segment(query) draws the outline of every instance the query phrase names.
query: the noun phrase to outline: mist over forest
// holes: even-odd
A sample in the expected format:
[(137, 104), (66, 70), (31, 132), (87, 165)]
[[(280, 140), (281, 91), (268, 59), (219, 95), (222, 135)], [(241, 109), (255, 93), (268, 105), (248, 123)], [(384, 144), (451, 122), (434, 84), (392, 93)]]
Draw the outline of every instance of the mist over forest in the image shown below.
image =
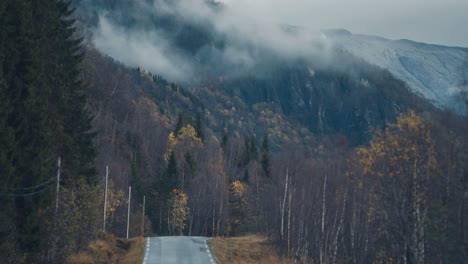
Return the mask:
[[(391, 5), (367, 0), (325, 4), (302, 0), (281, 1), (135, 0), (39, 0), (8, 0), (0, 1), (0, 263), (143, 263), (149, 254), (163, 255), (149, 247), (150, 239), (205, 237), (213, 241), (203, 246), (216, 257), (230, 263), (248, 263), (247, 258), (259, 263), (277, 262), (334, 264), (347, 263), (464, 263), (468, 257), (468, 124), (466, 112), (468, 105), (468, 48), (419, 43), (418, 39), (440, 39), (443, 34), (433, 25), (434, 36), (408, 22), (408, 30), (416, 28), (415, 41), (356, 34), (343, 28), (382, 32), (382, 36), (406, 35), (388, 16), (410, 17), (423, 23), (437, 7), (445, 18), (465, 5), (456, 0), (443, 4), (435, 0), (426, 1), (427, 9), (419, 13), (420, 0), (409, 3), (398, 0)], [(215, 247), (218, 242), (249, 243), (244, 251), (233, 246)], [(462, 20), (455, 16), (442, 26), (447, 27)], [(351, 6), (362, 7), (353, 14), (342, 11)], [(375, 25), (361, 26), (361, 19), (375, 20)], [(459, 43), (459, 37), (445, 37), (446, 43)]]

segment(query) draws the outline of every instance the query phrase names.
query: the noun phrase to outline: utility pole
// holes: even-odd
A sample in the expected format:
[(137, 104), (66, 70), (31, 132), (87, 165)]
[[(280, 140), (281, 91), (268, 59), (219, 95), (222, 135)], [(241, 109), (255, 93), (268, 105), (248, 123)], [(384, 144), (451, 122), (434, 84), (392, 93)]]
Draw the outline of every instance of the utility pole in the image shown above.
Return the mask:
[(129, 236), (129, 226), (130, 216), (130, 212), (131, 196), (131, 186), (129, 186), (129, 192), (128, 205), (128, 209), (127, 224), (127, 235), (126, 237), (128, 240)]
[(60, 183), (61, 165), (61, 159), (59, 156), (58, 161), (57, 177), (56, 194), (56, 200), (55, 213), (55, 217), (57, 216), (58, 210), (59, 192)]
[(58, 158), (57, 167), (57, 177), (56, 182), (57, 180), (56, 187), (56, 203), (55, 207), (54, 224), (54, 231), (53, 242), (52, 247), (48, 255), (48, 260), (54, 259), (56, 250), (57, 240), (58, 236), (57, 235), (57, 220), (58, 210), (59, 192), (60, 184), (61, 164), (61, 157)]
[(145, 217), (145, 195), (143, 198), (143, 209), (142, 218), (142, 222), (141, 235), (144, 236), (144, 231), (145, 225), (144, 227)]
[(105, 190), (104, 205), (103, 222), (103, 232), (105, 232), (106, 220), (106, 214), (107, 198), (108, 180), (108, 172), (109, 174), (108, 166), (106, 166), (106, 170), (105, 183)]

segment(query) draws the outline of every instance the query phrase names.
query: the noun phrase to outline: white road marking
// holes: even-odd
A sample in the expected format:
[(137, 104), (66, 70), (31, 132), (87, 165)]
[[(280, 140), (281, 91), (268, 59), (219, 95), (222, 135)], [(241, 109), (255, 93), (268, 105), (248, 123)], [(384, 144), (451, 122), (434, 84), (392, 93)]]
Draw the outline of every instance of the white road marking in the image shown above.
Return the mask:
[(146, 241), (146, 247), (145, 254), (143, 262), (143, 264), (147, 264), (146, 263), (148, 257), (148, 253), (150, 244), (150, 238), (147, 238)]

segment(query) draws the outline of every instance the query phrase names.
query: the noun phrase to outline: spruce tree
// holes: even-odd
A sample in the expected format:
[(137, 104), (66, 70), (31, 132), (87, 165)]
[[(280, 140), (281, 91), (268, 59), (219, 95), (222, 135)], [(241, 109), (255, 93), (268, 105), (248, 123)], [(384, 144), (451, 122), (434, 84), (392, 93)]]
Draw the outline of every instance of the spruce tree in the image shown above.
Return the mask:
[[(10, 191), (14, 186), (14, 169), (11, 160), (11, 156), (14, 144), (14, 139), (13, 132), (14, 132), (7, 122), (11, 107), (9, 98), (7, 95), (7, 87), (4, 77), (3, 79), (4, 49), (4, 44), (7, 40), (6, 35), (6, 23), (5, 19), (7, 15), (5, 12), (7, 6), (7, 2), (0, 2), (0, 193), (4, 194)], [(3, 252), (7, 254), (0, 254), (0, 263), (8, 263), (16, 261), (12, 257), (15, 251), (14, 247), (13, 232), (15, 211), (13, 198), (1, 194), (0, 199), (0, 252)]]
[[(8, 15), (6, 36), (8, 40), (4, 48), (5, 59), (3, 68), (7, 89), (7, 94), (11, 110), (8, 115), (7, 122), (14, 132), (14, 144), (10, 159), (15, 170), (13, 182), (15, 190), (23, 190), (29, 186), (40, 184), (50, 178), (54, 169), (52, 156), (53, 152), (51, 125), (48, 110), (48, 97), (51, 91), (41, 71), (41, 46), (37, 37), (39, 34), (36, 30), (38, 24), (33, 15), (33, 8), (30, 1), (12, 1), (5, 11)], [(21, 252), (39, 253), (40, 248), (44, 245), (44, 241), (41, 237), (41, 229), (44, 219), (38, 216), (38, 212), (49, 205), (52, 193), (45, 192), (39, 196), (32, 197), (20, 195), (15, 198), (15, 218), (16, 225), (15, 229), (18, 233), (18, 242)]]
[(250, 154), (251, 158), (256, 161), (258, 160), (258, 150), (256, 141), (256, 137), (255, 136), (251, 136), (253, 137), (250, 137), (250, 147), (249, 145)]
[(179, 113), (177, 118), (176, 125), (174, 129), (174, 135), (177, 136), (182, 128), (183, 128), (184, 124), (183, 115), (182, 113)]
[(196, 115), (195, 119), (195, 123), (194, 128), (196, 132), (198, 138), (200, 138), (203, 143), (205, 137), (204, 132), (202, 121), (202, 117), (200, 112), (197, 112)]
[[(51, 216), (42, 213), (53, 205), (53, 180), (44, 186), (55, 174), (57, 157), (61, 156), (64, 162), (62, 183), (71, 183), (83, 177), (89, 182), (94, 182), (94, 164), (95, 152), (92, 142), (91, 119), (85, 108), (86, 101), (83, 85), (79, 78), (79, 65), (82, 55), (80, 51), (80, 40), (74, 37), (73, 20), (69, 19), (71, 12), (70, 6), (61, 0), (39, 0), (35, 1), (17, 0), (7, 0), (0, 3), (0, 99), (2, 103), (0, 107), (0, 166), (2, 193), (14, 194), (14, 199), (1, 198), (2, 213), (8, 214), (14, 221), (0, 218), (0, 224), (10, 222), (10, 229), (18, 234), (17, 244), (20, 251), (27, 254), (26, 262), (38, 262), (41, 257), (47, 255), (49, 237), (44, 235), (44, 223), (51, 220)], [(38, 195), (26, 195), (29, 186), (43, 185)], [(0, 230), (0, 240), (5, 241), (6, 232), (2, 232), (7, 225), (1, 225)]]
[(70, 7), (70, 2), (59, 0), (57, 2), (57, 28), (56, 37), (59, 38), (59, 44), (56, 51), (58, 55), (55, 67), (58, 77), (57, 88), (62, 90), (63, 97), (59, 109), (62, 114), (61, 119), (63, 126), (63, 147), (62, 151), (64, 158), (68, 161), (66, 169), (71, 180), (81, 177), (84, 177), (88, 183), (94, 183), (96, 174), (95, 165), (96, 150), (93, 144), (93, 139), (95, 135), (92, 131), (92, 117), (86, 108), (85, 86), (79, 76), (79, 69), (83, 54), (81, 50), (81, 40), (75, 36), (75, 30), (74, 26), (75, 20), (70, 17), (73, 11)]
[(270, 177), (271, 175), (271, 164), (270, 153), (269, 138), (267, 134), (265, 134), (263, 139), (261, 153), (262, 151), (262, 158), (261, 163), (264, 174), (266, 177)]
[(248, 170), (249, 169), (245, 169), (243, 179), (242, 177), (242, 182), (245, 183), (249, 183), (250, 176)]
[(170, 154), (167, 168), (166, 172), (167, 178), (167, 180), (170, 184), (170, 188), (171, 190), (177, 187), (177, 183), (178, 171), (177, 161), (175, 153), (172, 151)]

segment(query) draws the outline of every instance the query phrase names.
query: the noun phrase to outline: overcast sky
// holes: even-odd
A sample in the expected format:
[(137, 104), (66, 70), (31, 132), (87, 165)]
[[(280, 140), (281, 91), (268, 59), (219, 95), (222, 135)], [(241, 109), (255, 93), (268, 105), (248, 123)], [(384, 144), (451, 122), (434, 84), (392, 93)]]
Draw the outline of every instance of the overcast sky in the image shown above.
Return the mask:
[(317, 30), (321, 29), (344, 28), (356, 33), (376, 35), (392, 39), (407, 39), (434, 44), (468, 47), (468, 0), (218, 0), (226, 3), (242, 12), (247, 16), (254, 16), (269, 22), (293, 24)]

